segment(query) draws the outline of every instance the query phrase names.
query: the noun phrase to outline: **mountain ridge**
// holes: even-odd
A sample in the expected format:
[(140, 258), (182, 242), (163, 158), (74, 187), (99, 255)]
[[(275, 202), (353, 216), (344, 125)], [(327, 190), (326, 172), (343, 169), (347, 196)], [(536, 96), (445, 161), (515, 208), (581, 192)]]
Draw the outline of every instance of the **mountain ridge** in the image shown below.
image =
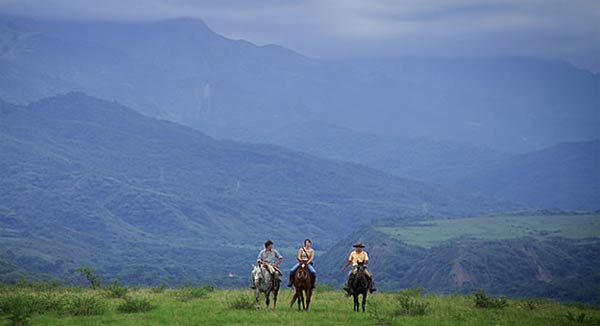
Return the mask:
[[(236, 258), (218, 266), (205, 266), (193, 263), (197, 275), (211, 276), (244, 273), (244, 262), (252, 261), (255, 252), (247, 247), (259, 247), (265, 238), (272, 238), (287, 255), (297, 240), (298, 234), (309, 235), (318, 242), (317, 247), (326, 248), (358, 221), (436, 213), (457, 216), (519, 207), (456, 193), (450, 194), (440, 188), (388, 175), (382, 172), (355, 164), (329, 161), (276, 146), (216, 140), (191, 128), (144, 116), (117, 103), (92, 98), (78, 92), (31, 103), (27, 107), (11, 105), (0, 107), (0, 147), (5, 155), (0, 161), (0, 215), (0, 230), (13, 240), (3, 243), (4, 248), (16, 254), (17, 260), (35, 262), (34, 266), (54, 265), (60, 260), (63, 273), (82, 264), (94, 265), (103, 272), (128, 282), (142, 282), (136, 275), (139, 266), (149, 266), (158, 259), (170, 261), (166, 266), (153, 267), (156, 282), (163, 280), (173, 283), (184, 277), (197, 277), (185, 268), (185, 255), (207, 255), (213, 259), (226, 254)], [(241, 284), (246, 278), (218, 281), (224, 284)], [(213, 243), (222, 243), (217, 252), (208, 253)], [(171, 272), (165, 267), (176, 266)]]
[[(15, 58), (10, 62), (38, 71), (49, 72), (51, 76), (82, 87), (89, 94), (118, 101), (149, 115), (168, 119), (200, 129), (213, 128), (229, 139), (236, 136), (227, 134), (230, 128), (245, 128), (255, 136), (261, 136), (262, 130), (268, 126), (311, 121), (390, 136), (405, 135), (455, 141), (511, 152), (525, 152), (568, 141), (579, 141), (597, 137), (600, 77), (564, 64), (534, 59), (503, 59), (471, 60), (395, 59), (376, 63), (359, 61), (350, 63), (312, 59), (278, 46), (257, 46), (245, 41), (227, 39), (192, 21), (119, 23), (113, 22), (38, 22), (34, 20), (12, 19), (13, 24), (24, 26), (53, 41), (29, 44), (38, 50), (29, 57)], [(27, 94), (6, 94), (23, 102), (31, 102), (33, 90)], [(98, 54), (117, 50), (119, 61), (109, 60)], [(89, 60), (60, 62), (74, 53)], [(61, 51), (51, 44), (59, 41), (74, 45)], [(9, 85), (27, 76), (13, 76), (3, 82)], [(97, 47), (92, 52), (77, 42)], [(42, 85), (30, 86), (35, 89), (50, 87)], [(60, 56), (52, 54), (64, 51)]]

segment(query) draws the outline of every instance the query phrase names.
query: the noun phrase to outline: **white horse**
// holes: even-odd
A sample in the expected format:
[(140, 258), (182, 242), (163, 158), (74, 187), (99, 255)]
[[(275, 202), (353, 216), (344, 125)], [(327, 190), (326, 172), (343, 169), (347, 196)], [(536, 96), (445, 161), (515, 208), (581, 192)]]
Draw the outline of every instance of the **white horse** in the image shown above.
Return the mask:
[(280, 281), (277, 275), (273, 276), (262, 264), (260, 266), (254, 265), (251, 274), (253, 283), (255, 287), (256, 304), (258, 308), (260, 306), (259, 302), (260, 294), (261, 292), (265, 293), (266, 301), (266, 307), (269, 308), (270, 300), (270, 295), (273, 291), (273, 308), (276, 308), (277, 296), (280, 285)]

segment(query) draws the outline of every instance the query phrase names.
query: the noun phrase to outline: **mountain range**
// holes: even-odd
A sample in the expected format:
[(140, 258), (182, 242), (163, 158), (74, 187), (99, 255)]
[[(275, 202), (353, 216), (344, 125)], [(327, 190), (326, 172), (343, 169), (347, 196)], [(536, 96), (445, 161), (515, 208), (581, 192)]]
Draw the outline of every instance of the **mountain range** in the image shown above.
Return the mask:
[[(431, 215), (458, 216), (490, 212), (519, 207), (471, 195), (448, 192), (444, 189), (393, 176), (356, 164), (326, 160), (274, 146), (216, 140), (191, 128), (143, 116), (119, 104), (89, 97), (81, 93), (70, 93), (21, 106), (2, 103), (0, 112), (1, 160), (0, 204), (3, 255), (19, 260), (34, 256), (53, 266), (59, 260), (64, 272), (83, 262), (97, 265), (109, 275), (120, 275), (126, 281), (139, 280), (132, 275), (122, 275), (122, 270), (159, 257), (173, 259), (165, 250), (190, 250), (198, 260), (196, 267), (204, 274), (215, 276), (214, 267), (222, 274), (242, 272), (239, 258), (228, 258), (220, 264), (210, 263), (221, 255), (245, 256), (245, 261), (252, 261), (252, 256), (269, 237), (285, 250), (307, 236), (314, 237), (322, 249), (328, 248), (362, 222), (384, 218), (411, 218)], [(166, 277), (180, 277), (184, 272), (163, 271), (153, 281)], [(176, 261), (164, 265), (181, 269), (188, 262)], [(113, 261), (127, 256), (126, 264)], [(203, 256), (210, 264), (201, 269)]]
[[(276, 45), (261, 46), (220, 36), (200, 20), (187, 18), (154, 22), (40, 21), (16, 17), (0, 17), (0, 282), (13, 282), (21, 277), (56, 278), (72, 282), (74, 269), (82, 265), (92, 266), (102, 275), (132, 284), (207, 282), (228, 286), (246, 286), (248, 267), (265, 240), (271, 237), (291, 265), (298, 242), (309, 236), (325, 262), (324, 270), (339, 270), (333, 258), (344, 256), (347, 244), (361, 239), (384, 249), (376, 254), (384, 288), (424, 285), (428, 290), (453, 291), (457, 274), (500, 294), (522, 295), (521, 290), (540, 295), (587, 300), (589, 288), (577, 295), (568, 288), (580, 277), (593, 284), (595, 240), (555, 242), (521, 239), (504, 242), (484, 242), (464, 239), (427, 249), (414, 247), (371, 228), (372, 222), (391, 219), (399, 225), (435, 218), (451, 218), (530, 209), (595, 210), (600, 209), (600, 76), (562, 62), (529, 58), (453, 59), (325, 60), (310, 58)], [(549, 287), (543, 276), (533, 287), (526, 286), (537, 269), (534, 259), (510, 260), (520, 255), (537, 255), (552, 262), (557, 283)], [(509, 276), (480, 271), (519, 262)], [(579, 263), (573, 273), (559, 266), (562, 258)], [(463, 259), (470, 264), (458, 274), (447, 267)], [(512, 290), (496, 286), (516, 279)], [(325, 275), (324, 280), (339, 282), (340, 275)], [(489, 264), (487, 253), (499, 258), (498, 263)]]
[[(241, 139), (246, 135), (265, 138), (263, 130), (277, 127), (285, 131), (289, 125), (307, 124), (317, 128), (328, 125), (391, 137), (407, 136), (459, 142), (507, 152), (524, 152), (540, 149), (560, 143), (597, 139), (600, 120), (600, 76), (561, 62), (522, 58), (507, 58), (472, 60), (403, 59), (349, 62), (312, 59), (276, 45), (258, 46), (242, 40), (231, 40), (214, 32), (199, 19), (182, 19), (154, 22), (105, 22), (39, 21), (22, 18), (2, 17), (0, 27), (0, 58), (5, 69), (14, 71), (2, 79), (3, 99), (13, 102), (25, 103), (67, 90), (79, 90), (98, 97), (116, 100), (148, 115), (167, 119), (207, 131), (214, 136)], [(12, 85), (22, 85), (17, 90)]]

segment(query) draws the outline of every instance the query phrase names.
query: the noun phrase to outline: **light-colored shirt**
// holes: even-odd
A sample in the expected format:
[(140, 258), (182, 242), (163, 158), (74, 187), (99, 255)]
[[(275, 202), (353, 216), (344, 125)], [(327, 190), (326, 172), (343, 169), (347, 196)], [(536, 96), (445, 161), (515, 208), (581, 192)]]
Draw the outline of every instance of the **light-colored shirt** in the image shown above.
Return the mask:
[(304, 247), (303, 247), (299, 249), (300, 257), (302, 261), (307, 261), (312, 257), (314, 256), (314, 249), (311, 248), (307, 249)]
[(359, 262), (369, 261), (368, 255), (366, 251), (362, 251), (360, 254), (355, 251), (353, 251), (350, 255), (348, 260), (351, 261), (352, 261), (353, 266), (357, 266)]
[(267, 262), (270, 264), (276, 264), (279, 258), (283, 258), (282, 257), (277, 250), (273, 249), (270, 251), (265, 250), (267, 249), (263, 249), (259, 254), (257, 258), (257, 260), (262, 260)]

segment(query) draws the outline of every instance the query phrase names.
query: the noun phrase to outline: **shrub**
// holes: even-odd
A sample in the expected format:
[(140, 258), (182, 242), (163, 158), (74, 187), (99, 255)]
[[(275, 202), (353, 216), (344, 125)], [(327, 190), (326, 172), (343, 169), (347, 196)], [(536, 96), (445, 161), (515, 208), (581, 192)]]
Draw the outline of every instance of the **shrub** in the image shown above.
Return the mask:
[(151, 292), (156, 294), (163, 293), (166, 289), (167, 288), (165, 283), (162, 283), (161, 285), (154, 287), (152, 287), (150, 288)]
[(205, 297), (215, 289), (210, 286), (197, 286), (195, 287), (187, 286), (180, 289), (175, 290), (173, 293), (177, 300), (184, 302)]
[(419, 302), (418, 300), (405, 295), (398, 295), (396, 298), (399, 304), (399, 305), (394, 311), (394, 315), (398, 316), (401, 315), (409, 315), (413, 316), (418, 315), (425, 315), (429, 307), (429, 303), (423, 302)]
[(387, 314), (380, 313), (379, 309), (379, 305), (375, 301), (371, 301), (369, 305), (369, 309), (368, 312), (372, 319), (375, 321), (374, 325), (385, 326), (392, 325), (392, 317), (387, 315)]
[(252, 301), (248, 296), (244, 295), (240, 295), (238, 298), (229, 304), (229, 308), (239, 310), (249, 310), (254, 309), (254, 305)]
[(148, 299), (142, 298), (135, 298), (125, 297), (124, 302), (117, 307), (117, 310), (122, 313), (131, 313), (146, 312), (156, 308), (156, 306), (152, 305)]
[(105, 304), (94, 296), (79, 295), (72, 297), (69, 301), (67, 309), (69, 313), (75, 316), (81, 316), (98, 315), (103, 313), (106, 309)]
[(424, 288), (420, 287), (416, 287), (418, 288), (411, 288), (403, 289), (399, 291), (399, 294), (403, 296), (414, 297), (418, 297), (422, 295), (424, 291)]
[(115, 280), (108, 286), (104, 288), (107, 292), (107, 296), (110, 298), (125, 298), (128, 292), (128, 288), (124, 286), (121, 285), (119, 280)]
[(47, 282), (31, 283), (30, 286), (34, 291), (43, 292), (47, 292), (55, 290), (60, 286), (59, 282), (55, 281), (50, 281), (52, 282)]
[(475, 307), (480, 308), (488, 308), (501, 309), (507, 307), (508, 305), (507, 301), (505, 297), (493, 298), (488, 297), (484, 291), (478, 291), (474, 293), (474, 301)]
[(529, 310), (534, 310), (538, 308), (538, 304), (533, 300), (527, 300), (523, 302), (522, 301), (519, 306), (524, 309)]
[(585, 325), (586, 323), (586, 314), (581, 312), (578, 316), (574, 314), (569, 311), (567, 311), (567, 312), (564, 316), (567, 325)]
[(61, 311), (64, 307), (64, 301), (62, 297), (58, 297), (52, 293), (46, 293), (39, 295), (35, 295), (17, 292), (9, 295), (0, 297), (0, 314), (9, 316), (8, 319), (11, 325), (26, 325), (30, 323), (31, 317), (35, 314), (41, 314), (50, 311)]
[(92, 268), (88, 267), (80, 267), (75, 271), (78, 272), (83, 273), (90, 284), (90, 285), (92, 289), (96, 289), (100, 287), (101, 283), (99, 278), (94, 272)]
[(8, 319), (9, 325), (29, 325), (31, 322), (31, 318), (37, 309), (38, 303), (34, 296), (22, 294), (17, 294), (1, 298), (0, 299), (0, 313), (4, 315), (8, 315)]

